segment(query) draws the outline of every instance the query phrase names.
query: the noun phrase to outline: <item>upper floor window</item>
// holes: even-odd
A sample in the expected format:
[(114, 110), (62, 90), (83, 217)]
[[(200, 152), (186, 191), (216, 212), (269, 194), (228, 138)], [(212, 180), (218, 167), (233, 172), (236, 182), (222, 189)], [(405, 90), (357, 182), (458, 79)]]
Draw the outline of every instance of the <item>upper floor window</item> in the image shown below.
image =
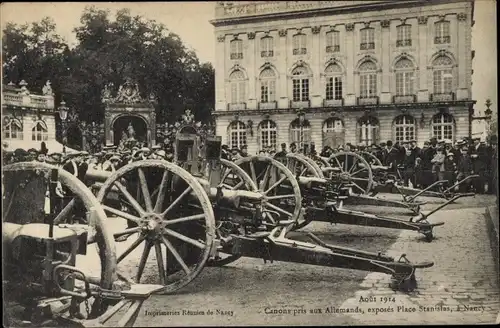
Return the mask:
[(7, 139), (12, 139), (23, 140), (23, 130), (22, 123), (17, 119), (10, 119), (8, 123), (3, 127), (4, 133), (4, 138)]
[(341, 67), (337, 64), (331, 64), (325, 69), (326, 83), (326, 100), (338, 100), (342, 99), (342, 71)]
[(306, 68), (301, 66), (296, 68), (292, 72), (292, 95), (293, 101), (309, 101), (309, 77)]
[(406, 46), (410, 46), (412, 45), (411, 32), (411, 25), (405, 25), (407, 24), (403, 25), (397, 26), (397, 38), (396, 45), (397, 47)]
[(360, 48), (362, 50), (375, 49), (375, 42), (374, 29), (372, 28), (365, 28), (360, 30), (361, 35), (361, 39)]
[(274, 41), (273, 37), (267, 36), (262, 38), (261, 39), (260, 43), (261, 51), (261, 57), (273, 57), (274, 55)]
[(331, 31), (326, 33), (326, 52), (328, 53), (335, 52), (339, 52), (340, 50), (340, 33), (337, 31)]
[(307, 52), (307, 36), (304, 34), (300, 33), (293, 36), (293, 55), (299, 55), (306, 54)]
[(32, 129), (32, 140), (35, 141), (47, 141), (48, 139), (48, 130), (46, 124), (42, 121), (37, 121)]
[(261, 95), (261, 102), (263, 103), (272, 102), (276, 101), (276, 77), (274, 72), (271, 68), (267, 68), (262, 71), (260, 75)]
[(443, 44), (450, 43), (451, 39), (450, 34), (450, 22), (446, 21), (439, 21), (434, 24), (435, 30), (435, 38), (434, 43), (437, 44)]
[(246, 80), (244, 75), (241, 70), (233, 71), (229, 77), (231, 90), (231, 96), (230, 103), (234, 104), (241, 103), (245, 103), (246, 97)]
[(433, 62), (433, 78), (434, 94), (447, 94), (452, 92), (453, 88), (453, 69), (452, 71), (453, 64), (452, 60), (447, 56), (438, 56)]
[(396, 95), (401, 96), (414, 95), (414, 67), (412, 62), (408, 59), (402, 57), (395, 65), (396, 89)]
[(238, 39), (237, 39), (230, 41), (230, 59), (243, 59), (243, 41)]
[(371, 61), (366, 61), (359, 66), (360, 77), (360, 98), (369, 98), (376, 97), (377, 93), (377, 69), (375, 63)]

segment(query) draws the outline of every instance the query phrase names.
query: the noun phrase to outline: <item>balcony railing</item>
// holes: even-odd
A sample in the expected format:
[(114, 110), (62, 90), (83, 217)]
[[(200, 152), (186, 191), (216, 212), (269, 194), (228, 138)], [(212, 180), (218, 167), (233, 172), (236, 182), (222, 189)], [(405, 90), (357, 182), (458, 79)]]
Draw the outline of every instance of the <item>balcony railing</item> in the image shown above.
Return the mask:
[(239, 59), (243, 59), (243, 53), (231, 53), (230, 55), (230, 59), (234, 60)]
[(379, 97), (377, 96), (372, 96), (368, 97), (358, 97), (357, 100), (358, 105), (377, 105), (379, 101)]
[(293, 50), (293, 55), (303, 55), (307, 53), (307, 49), (305, 48), (296, 48), (294, 49)]
[(54, 109), (54, 98), (51, 96), (32, 95), (14, 94), (4, 92), (2, 95), (3, 104), (7, 105), (23, 107), (27, 107), (45, 109)]
[(431, 98), (430, 96), (431, 101), (436, 102), (453, 101), (455, 96), (453, 92), (449, 92), (451, 93), (437, 93), (431, 94)]
[(326, 51), (327, 53), (338, 52), (340, 51), (340, 45), (335, 45), (331, 46), (328, 46), (326, 47)]
[(294, 100), (290, 101), (290, 107), (293, 108), (309, 108), (310, 106), (310, 102), (309, 100), (301, 101), (292, 101)]
[(273, 57), (274, 53), (272, 50), (270, 51), (261, 51), (261, 57)]
[(273, 101), (269, 102), (259, 102), (258, 107), (260, 109), (273, 110), (277, 108), (277, 103), (276, 101)]
[(397, 95), (393, 96), (393, 103), (412, 103), (416, 102), (416, 95)]
[(326, 107), (332, 107), (343, 106), (344, 102), (344, 99), (342, 98), (340, 99), (324, 99), (323, 102), (323, 106)]
[(406, 39), (408, 40), (398, 40), (396, 41), (396, 45), (397, 47), (410, 46), (412, 45), (412, 40), (410, 39)]
[(451, 39), (450, 36), (442, 36), (440, 37), (435, 37), (434, 39), (434, 43), (437, 44), (445, 44), (450, 43)]
[(246, 103), (232, 103), (228, 104), (228, 110), (245, 110), (246, 108)]
[(360, 50), (371, 50), (375, 49), (375, 43), (373, 42), (369, 42), (371, 43), (361, 43), (360, 46)]

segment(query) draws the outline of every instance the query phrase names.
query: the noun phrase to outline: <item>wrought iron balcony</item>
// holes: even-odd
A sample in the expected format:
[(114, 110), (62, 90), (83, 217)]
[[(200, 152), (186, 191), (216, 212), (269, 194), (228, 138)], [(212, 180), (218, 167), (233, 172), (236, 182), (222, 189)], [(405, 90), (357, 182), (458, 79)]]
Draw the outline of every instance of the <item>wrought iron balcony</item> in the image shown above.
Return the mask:
[(377, 96), (367, 96), (363, 97), (358, 97), (357, 100), (358, 105), (377, 105), (379, 101), (379, 97)]
[(228, 110), (245, 110), (246, 108), (246, 103), (232, 103), (228, 104)]
[(453, 101), (455, 97), (454, 93), (452, 92), (448, 93), (437, 93), (431, 94), (431, 98), (430, 96), (431, 101), (436, 102)]
[(416, 102), (416, 95), (397, 95), (393, 96), (393, 103), (412, 103)]
[(338, 52), (340, 51), (340, 45), (335, 45), (331, 46), (328, 46), (326, 47), (326, 51), (327, 53)]
[(294, 49), (293, 50), (293, 55), (303, 55), (307, 53), (307, 49), (305, 48), (296, 48)]
[(239, 59), (243, 59), (243, 53), (231, 53), (230, 55), (230, 59), (234, 60)]
[(273, 57), (274, 53), (272, 50), (270, 51), (261, 51), (261, 57)]
[(410, 39), (406, 39), (408, 40), (398, 40), (396, 41), (396, 45), (397, 47), (410, 46), (412, 45), (412, 40)]
[(290, 101), (290, 107), (293, 108), (309, 108), (310, 106), (310, 102), (309, 100), (301, 101), (292, 101), (294, 100)]
[(440, 37), (435, 37), (434, 39), (434, 43), (437, 44), (445, 44), (450, 43), (451, 39), (451, 37), (449, 36), (444, 36)]
[(277, 103), (276, 101), (272, 101), (270, 102), (259, 102), (258, 107), (260, 109), (264, 109), (273, 110), (277, 108)]
[(371, 50), (375, 49), (375, 43), (373, 42), (369, 42), (371, 43), (361, 43), (360, 46), (360, 50)]
[(326, 107), (334, 107), (343, 106), (344, 104), (344, 99), (342, 98), (338, 99), (324, 99), (323, 102), (323, 106)]

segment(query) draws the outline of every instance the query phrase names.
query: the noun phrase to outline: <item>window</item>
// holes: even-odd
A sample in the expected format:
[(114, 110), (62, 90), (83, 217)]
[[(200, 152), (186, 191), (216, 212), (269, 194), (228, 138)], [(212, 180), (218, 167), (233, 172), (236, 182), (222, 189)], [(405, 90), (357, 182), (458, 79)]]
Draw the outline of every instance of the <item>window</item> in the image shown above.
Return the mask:
[(327, 133), (330, 132), (342, 132), (344, 131), (344, 127), (343, 123), (340, 119), (336, 118), (331, 118), (327, 120), (326, 120), (323, 127), (323, 132)]
[(398, 47), (407, 46), (411, 46), (412, 42), (411, 37), (411, 25), (399, 25), (401, 26), (397, 26), (397, 37), (396, 46)]
[(332, 64), (327, 67), (325, 71), (326, 79), (326, 100), (338, 100), (342, 99), (342, 71), (341, 67), (337, 64)]
[(395, 138), (394, 138), (396, 142), (409, 141), (415, 139), (415, 121), (413, 117), (408, 115), (402, 115), (395, 118), (394, 124), (395, 128)]
[(374, 33), (374, 29), (372, 28), (365, 28), (360, 30), (361, 36), (361, 40), (360, 49), (363, 50), (375, 49)]
[(360, 75), (360, 98), (369, 98), (376, 97), (377, 93), (377, 78), (376, 65), (371, 61), (366, 61), (359, 66)]
[(309, 81), (306, 68), (302, 67), (298, 67), (293, 70), (292, 75), (292, 91), (293, 101), (309, 101)]
[(23, 129), (21, 121), (17, 119), (10, 119), (9, 123), (3, 127), (4, 134), (4, 138), (7, 139), (23, 140)]
[(445, 56), (439, 56), (434, 60), (433, 65), (433, 78), (434, 94), (448, 94), (452, 92), (453, 77), (452, 68), (452, 61), (449, 57)]
[(245, 94), (246, 88), (246, 84), (245, 77), (242, 71), (240, 70), (235, 70), (229, 77), (230, 81), (231, 93), (231, 103), (234, 104), (241, 103), (245, 103), (246, 99)]
[(301, 121), (300, 119), (296, 119), (291, 123), (290, 128), (291, 135), (290, 138), (291, 142), (295, 142), (300, 150), (303, 146), (303, 145), (311, 142), (311, 128), (308, 120)]
[(404, 58), (395, 63), (396, 79), (396, 96), (402, 96), (413, 95), (414, 81), (414, 68), (413, 63), (408, 59)]
[(237, 39), (230, 41), (230, 59), (243, 59), (243, 41), (238, 39)]
[(337, 31), (331, 31), (326, 33), (326, 52), (328, 53), (335, 52), (339, 52), (340, 50), (340, 33)]
[(273, 38), (269, 36), (261, 38), (260, 46), (261, 48), (261, 57), (273, 57), (274, 55), (274, 50), (273, 52), (274, 47)]
[(231, 148), (235, 147), (239, 149), (244, 145), (246, 145), (246, 129), (245, 124), (239, 121), (234, 121), (229, 125), (230, 145)]
[(261, 102), (264, 103), (272, 102), (276, 101), (276, 80), (275, 75), (273, 70), (269, 68), (262, 70), (260, 75), (261, 91)]
[(454, 141), (454, 120), (452, 115), (442, 113), (440, 114), (434, 115), (432, 123), (432, 135), (438, 140), (448, 139)]
[(450, 34), (450, 23), (447, 21), (439, 21), (434, 24), (435, 28), (435, 38), (434, 43), (437, 44), (443, 44), (450, 43), (451, 39)]
[(297, 34), (293, 36), (293, 55), (302, 55), (307, 53), (307, 48), (306, 41), (307, 43), (307, 38), (305, 34)]
[(270, 147), (274, 149), (276, 149), (277, 141), (277, 129), (276, 125), (273, 121), (269, 120), (266, 120), (261, 122), (260, 127), (260, 145), (262, 150), (266, 147)]
[(32, 129), (32, 140), (35, 141), (47, 141), (48, 139), (48, 130), (46, 124), (42, 121), (38, 121)]
[(358, 122), (358, 129), (359, 143), (363, 145), (369, 145), (378, 143), (379, 123), (377, 119), (373, 117), (368, 116), (366, 117), (362, 117)]

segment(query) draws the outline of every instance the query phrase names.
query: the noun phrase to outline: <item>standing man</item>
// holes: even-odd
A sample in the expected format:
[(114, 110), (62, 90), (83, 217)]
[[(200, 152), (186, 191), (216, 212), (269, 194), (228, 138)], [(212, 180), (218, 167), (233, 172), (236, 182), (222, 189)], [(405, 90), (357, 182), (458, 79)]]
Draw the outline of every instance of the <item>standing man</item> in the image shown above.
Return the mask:
[(241, 151), (240, 153), (241, 157), (247, 157), (249, 156), (248, 151), (248, 147), (246, 144), (241, 147)]
[(474, 186), (476, 193), (483, 194), (485, 190), (485, 178), (487, 166), (486, 167), (487, 160), (486, 147), (480, 143), (480, 138), (476, 138), (472, 141), (474, 141), (474, 145), (470, 149), (470, 154), (472, 161), (473, 170), (473, 174), (479, 175), (479, 177), (474, 180)]
[(393, 143), (390, 139), (386, 144), (386, 151), (387, 153), (384, 164), (385, 166), (389, 166), (389, 171), (393, 172), (397, 172), (397, 167), (399, 160), (400, 155), (399, 150), (393, 147)]
[(290, 145), (290, 149), (291, 153), (296, 153), (297, 151), (297, 146), (295, 142), (292, 142)]

